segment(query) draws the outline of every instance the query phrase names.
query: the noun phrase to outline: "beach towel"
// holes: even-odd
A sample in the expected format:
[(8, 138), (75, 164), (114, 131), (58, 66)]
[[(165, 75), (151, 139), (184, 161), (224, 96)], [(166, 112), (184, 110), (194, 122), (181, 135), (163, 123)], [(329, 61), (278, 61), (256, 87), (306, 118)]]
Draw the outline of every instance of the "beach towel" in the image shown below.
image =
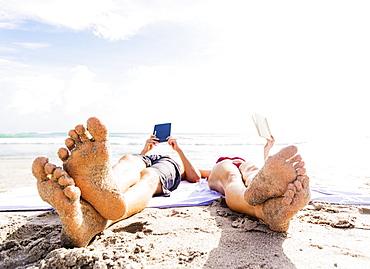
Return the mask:
[[(159, 196), (154, 197), (149, 201), (148, 207), (158, 208), (177, 207), (203, 205), (208, 205), (221, 196), (221, 194), (215, 191), (209, 189), (207, 181), (204, 179), (197, 183), (190, 183), (186, 181), (182, 181), (178, 188), (171, 193), (169, 197)], [(0, 193), (0, 212), (13, 211), (41, 211), (54, 209), (50, 205), (41, 199), (38, 194), (37, 187), (27, 187), (11, 190), (6, 192)]]
[[(148, 207), (157, 208), (180, 207), (189, 206), (209, 205), (216, 199), (223, 195), (219, 193), (209, 189), (207, 181), (204, 179), (197, 183), (190, 183), (186, 181), (182, 181), (178, 189), (172, 192), (169, 197), (159, 196), (153, 197), (149, 202)], [(15, 211), (36, 211), (51, 210), (52, 208), (49, 204), (43, 201), (39, 196), (36, 187), (25, 187), (19, 189), (11, 190), (6, 192), (0, 193), (0, 212)], [(311, 187), (311, 201), (320, 201), (334, 204), (353, 205), (370, 205), (370, 195), (366, 195), (358, 193), (334, 190), (323, 187)]]
[(326, 187), (321, 187), (315, 186), (317, 187), (311, 187), (311, 201), (318, 201), (327, 202), (332, 204), (353, 205), (370, 205), (370, 195), (361, 194), (361, 193), (342, 191), (344, 190), (336, 190), (330, 189)]

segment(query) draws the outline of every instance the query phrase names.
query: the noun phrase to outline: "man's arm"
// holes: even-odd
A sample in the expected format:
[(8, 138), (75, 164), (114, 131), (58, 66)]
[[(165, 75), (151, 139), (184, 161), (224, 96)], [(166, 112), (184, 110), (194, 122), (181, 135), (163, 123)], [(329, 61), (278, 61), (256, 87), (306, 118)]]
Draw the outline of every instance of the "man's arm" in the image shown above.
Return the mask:
[(184, 170), (182, 173), (181, 177), (192, 183), (198, 182), (200, 180), (201, 176), (201, 172), (195, 167), (192, 164), (188, 159), (182, 150), (179, 146), (176, 139), (171, 137), (168, 138), (168, 143), (178, 154), (182, 162)]
[(159, 139), (154, 135), (151, 135), (151, 136), (146, 142), (143, 149), (140, 154), (143, 155), (145, 155), (155, 147), (159, 142), (158, 143)]

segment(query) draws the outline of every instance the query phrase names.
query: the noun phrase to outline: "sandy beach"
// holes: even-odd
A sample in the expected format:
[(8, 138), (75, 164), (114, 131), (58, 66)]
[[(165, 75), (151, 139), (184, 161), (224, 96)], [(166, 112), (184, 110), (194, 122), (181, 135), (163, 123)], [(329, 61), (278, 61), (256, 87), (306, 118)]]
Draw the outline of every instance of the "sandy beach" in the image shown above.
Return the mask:
[[(353, 206), (333, 205), (317, 202), (309, 204), (294, 217), (287, 233), (272, 232), (262, 223), (239, 213), (231, 212), (220, 197), (212, 205), (161, 209), (148, 208), (136, 215), (116, 224), (97, 236), (88, 247), (69, 249), (61, 247), (60, 240), (61, 225), (58, 215), (53, 211), (35, 212), (0, 212), (0, 268), (216, 268), (367, 268), (370, 263), (370, 206)], [(10, 189), (27, 186), (34, 186), (36, 180), (31, 173), (31, 160), (10, 161), (0, 161), (0, 193)], [(311, 183), (315, 183), (322, 170), (314, 170)]]
[(226, 207), (224, 201), (221, 197), (209, 206), (204, 206), (158, 209), (149, 208), (134, 216), (116, 224), (97, 236), (87, 248), (64, 249), (60, 245), (60, 235), (61, 225), (57, 214), (53, 211), (44, 212), (0, 213), (0, 268), (367, 268), (370, 261), (369, 247), (370, 233), (370, 207), (337, 206), (316, 202), (307, 206), (295, 216), (287, 233), (272, 232), (262, 223), (246, 216), (233, 212)]

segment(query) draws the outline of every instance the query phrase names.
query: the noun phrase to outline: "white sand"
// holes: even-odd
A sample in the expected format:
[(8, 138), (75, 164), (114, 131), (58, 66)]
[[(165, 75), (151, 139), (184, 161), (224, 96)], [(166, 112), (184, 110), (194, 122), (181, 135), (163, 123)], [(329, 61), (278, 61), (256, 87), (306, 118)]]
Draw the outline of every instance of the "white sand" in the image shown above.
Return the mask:
[[(60, 245), (60, 234), (61, 226), (58, 215), (53, 212), (42, 212), (0, 213), (0, 268), (172, 268), (353, 268), (368, 268), (370, 261), (370, 207), (336, 206), (320, 203), (308, 206), (297, 215), (293, 219), (288, 233), (277, 233), (269, 231), (266, 226), (243, 215), (230, 211), (221, 201), (217, 201), (211, 206), (203, 206), (161, 209), (148, 209), (128, 219), (114, 225), (96, 237), (87, 248), (64, 249)], [(31, 162), (6, 162), (0, 161), (0, 178), (3, 185), (0, 191), (14, 187), (29, 186), (36, 183), (30, 172)], [(11, 184), (12, 180), (17, 184)]]
[(367, 268), (370, 262), (369, 242), (370, 238), (370, 207), (335, 206), (319, 203), (308, 206), (295, 216), (287, 233), (272, 232), (263, 224), (228, 209), (221, 199), (210, 206), (203, 206), (161, 209), (148, 209), (130, 218), (116, 224), (97, 236), (87, 248), (64, 249), (60, 245), (60, 233), (61, 227), (57, 213), (52, 212), (14, 213), (0, 213), (0, 268), (178, 268)]

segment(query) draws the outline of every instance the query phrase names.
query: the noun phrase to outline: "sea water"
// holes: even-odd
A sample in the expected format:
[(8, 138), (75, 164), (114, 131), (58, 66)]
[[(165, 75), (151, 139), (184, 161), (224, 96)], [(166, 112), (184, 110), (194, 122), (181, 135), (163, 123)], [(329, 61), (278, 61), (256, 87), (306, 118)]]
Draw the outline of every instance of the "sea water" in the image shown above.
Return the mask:
[[(284, 147), (291, 144), (296, 145), (306, 164), (307, 172), (311, 180), (311, 185), (326, 186), (330, 188), (355, 191), (370, 194), (370, 155), (369, 151), (370, 145), (370, 137), (365, 136), (354, 139), (351, 143), (340, 141), (335, 141), (331, 138), (319, 137), (305, 139), (295, 138), (288, 138), (284, 140), (277, 140), (271, 152), (272, 154)], [(179, 133), (173, 135), (189, 159), (200, 169), (211, 169), (218, 158), (222, 156), (238, 156), (262, 166), (263, 162), (263, 149), (265, 140), (253, 134), (242, 133), (236, 134)], [(33, 160), (38, 156), (46, 156), (55, 164), (62, 165), (57, 156), (57, 151), (60, 147), (64, 147), (64, 142), (67, 137), (66, 133), (25, 133), (21, 134), (0, 134), (0, 163), (28, 163), (27, 170), (31, 165)], [(111, 133), (109, 137), (113, 164), (124, 154), (140, 153), (150, 135), (139, 133)], [(11, 170), (7, 171), (7, 166), (2, 166), (0, 189), (7, 189), (24, 184), (35, 184), (29, 169), (29, 180), (25, 180), (24, 175), (17, 176), (18, 170), (13, 165)], [(167, 143), (160, 143), (150, 154), (158, 154), (169, 155), (176, 158), (177, 155)]]

